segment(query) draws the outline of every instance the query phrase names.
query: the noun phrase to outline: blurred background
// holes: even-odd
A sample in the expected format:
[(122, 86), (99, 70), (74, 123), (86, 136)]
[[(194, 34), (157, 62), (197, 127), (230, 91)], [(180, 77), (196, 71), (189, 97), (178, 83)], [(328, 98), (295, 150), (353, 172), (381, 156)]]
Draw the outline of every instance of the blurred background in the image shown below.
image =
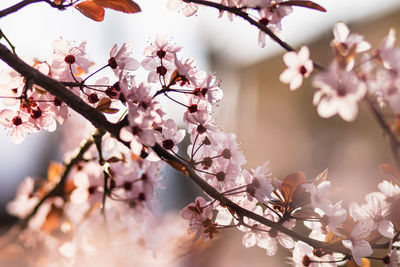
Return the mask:
[[(192, 57), (196, 59), (198, 68), (215, 72), (222, 81), (224, 100), (216, 107), (215, 119), (225, 132), (235, 132), (248, 161), (246, 168), (253, 168), (270, 160), (273, 175), (281, 179), (295, 171), (303, 171), (308, 179), (312, 179), (325, 169), (329, 169), (328, 177), (339, 190), (335, 198), (344, 200), (346, 205), (352, 201), (362, 202), (364, 194), (374, 190), (382, 177), (378, 169), (379, 164), (392, 162), (389, 144), (368, 110), (361, 104), (359, 114), (354, 122), (349, 123), (336, 116), (330, 119), (320, 119), (312, 103), (313, 90), (308, 79), (298, 91), (290, 92), (288, 86), (280, 83), (279, 76), (285, 67), (282, 60), (283, 48), (269, 41), (264, 49), (257, 46), (258, 30), (238, 17), (231, 23), (226, 16), (218, 20), (218, 12), (210, 8), (200, 10), (197, 15), (187, 18), (180, 14), (166, 10), (166, 0), (137, 0), (143, 11), (139, 14), (129, 15), (106, 10), (105, 20), (101, 23), (91, 21), (72, 8), (62, 12), (52, 9), (43, 3), (33, 4), (0, 20), (0, 27), (16, 48), (18, 54), (28, 58), (44, 59), (51, 53), (53, 40), (61, 36), (66, 40), (87, 41), (87, 51), (91, 59), (101, 65), (108, 57), (109, 51), (115, 43), (133, 42), (134, 48), (133, 56), (139, 60), (143, 59), (142, 50), (155, 40), (156, 33), (168, 35), (174, 43), (184, 47), (179, 57)], [(310, 47), (312, 59), (326, 67), (332, 56), (330, 45), (333, 24), (338, 21), (346, 22), (352, 32), (363, 34), (373, 47), (377, 47), (390, 28), (400, 29), (400, 4), (398, 0), (373, 1), (357, 0), (315, 0), (327, 9), (327, 13), (301, 8), (294, 8), (294, 12), (283, 20), (283, 33), (286, 41), (296, 47), (306, 44)], [(13, 221), (4, 210), (5, 203), (13, 198), (18, 184), (26, 176), (45, 177), (48, 163), (62, 158), (57, 149), (62, 137), (62, 127), (54, 134), (42, 133), (28, 136), (22, 145), (13, 145), (4, 130), (0, 130), (0, 222), (5, 230)], [(261, 248), (245, 249), (241, 243), (242, 233), (234, 231), (224, 233), (202, 250), (201, 256), (192, 261), (190, 266), (286, 266), (285, 251), (281, 251), (277, 257), (267, 257)], [(179, 210), (194, 200), (196, 189), (188, 179), (179, 176), (172, 170), (166, 170), (165, 190), (158, 192), (163, 203), (162, 211)], [(168, 108), (168, 116), (178, 117), (182, 110), (171, 104)], [(0, 10), (12, 5), (17, 1), (1, 0)]]

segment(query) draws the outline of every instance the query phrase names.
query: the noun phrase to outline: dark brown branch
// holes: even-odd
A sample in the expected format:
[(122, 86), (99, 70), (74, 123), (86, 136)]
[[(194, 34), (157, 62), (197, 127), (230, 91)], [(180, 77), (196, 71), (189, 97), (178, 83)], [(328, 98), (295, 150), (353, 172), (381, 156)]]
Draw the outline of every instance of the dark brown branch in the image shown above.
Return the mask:
[(43, 2), (46, 0), (24, 0), (10, 7), (0, 11), (0, 18), (4, 17), (12, 13), (16, 12), (22, 8), (30, 4), (39, 2)]
[[(99, 113), (60, 83), (45, 75), (34, 68), (28, 65), (20, 59), (9, 50), (4, 45), (0, 44), (0, 58), (11, 67), (22, 75), (27, 79), (45, 89), (50, 93), (56, 96), (66, 103), (70, 107), (83, 116), (97, 128), (105, 130), (129, 148), (129, 143), (122, 141), (119, 136), (120, 129), (127, 124), (127, 119), (118, 124), (109, 123), (103, 114)], [(175, 168), (179, 165), (183, 168), (180, 169), (207, 194), (221, 203), (235, 211), (240, 218), (247, 217), (259, 222), (267, 226), (275, 229), (296, 239), (307, 243), (315, 248), (324, 248), (328, 250), (347, 254), (350, 252), (339, 243), (331, 245), (309, 238), (298, 233), (268, 219), (241, 207), (230, 200), (196, 174), (190, 165), (166, 151), (160, 145), (156, 144), (153, 149), (160, 157)]]
[(295, 49), (293, 48), (287, 43), (282, 40), (276, 35), (266, 26), (260, 23), (254, 19), (250, 17), (248, 13), (239, 8), (226, 6), (215, 2), (212, 2), (204, 0), (184, 0), (184, 2), (191, 3), (213, 7), (221, 11), (226, 11), (230, 13), (234, 14), (242, 18), (247, 21), (251, 24), (255, 26), (259, 29), (265, 33), (287, 51), (295, 51)]

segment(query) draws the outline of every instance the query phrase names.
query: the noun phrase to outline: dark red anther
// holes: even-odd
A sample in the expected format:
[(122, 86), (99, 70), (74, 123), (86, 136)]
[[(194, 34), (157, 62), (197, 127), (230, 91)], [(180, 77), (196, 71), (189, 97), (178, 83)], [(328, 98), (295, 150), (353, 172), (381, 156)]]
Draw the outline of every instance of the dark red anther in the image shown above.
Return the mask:
[(269, 21), (268, 19), (264, 17), (265, 18), (261, 18), (258, 22), (261, 24), (265, 26), (268, 26), (266, 25), (270, 22)]
[(188, 109), (190, 113), (194, 113), (197, 112), (197, 104), (193, 104), (189, 106)]
[(221, 182), (225, 180), (225, 173), (223, 171), (219, 171), (221, 172), (216, 173), (216, 176), (217, 180)]
[(67, 55), (64, 59), (64, 60), (67, 64), (71, 64), (75, 63), (76, 60), (75, 59), (74, 55)]
[(172, 140), (170, 139), (166, 139), (168, 140), (164, 140), (163, 143), (162, 142), (164, 148), (167, 149), (172, 149), (174, 146), (174, 144)]
[(158, 66), (156, 69), (156, 73), (162, 76), (166, 75), (167, 71), (167, 69), (163, 66)]
[(22, 120), (21, 117), (17, 116), (12, 119), (12, 123), (16, 126), (18, 126), (22, 124)]
[(299, 70), (300, 74), (304, 76), (307, 72), (307, 68), (306, 70), (305, 66), (301, 66)]
[(53, 102), (54, 102), (54, 105), (57, 106), (61, 106), (62, 102), (59, 98), (56, 97)]
[(112, 57), (108, 60), (108, 64), (112, 69), (116, 69), (118, 66), (118, 65), (114, 57)]
[(165, 57), (166, 55), (166, 51), (165, 51), (161, 49), (156, 52), (157, 56), (161, 59)]
[(40, 108), (35, 109), (37, 110), (32, 110), (31, 112), (31, 116), (33, 119), (37, 119), (41, 117), (42, 116), (42, 112)]
[(99, 100), (99, 99), (96, 93), (93, 93), (89, 95), (88, 98), (89, 103), (93, 104), (98, 102)]

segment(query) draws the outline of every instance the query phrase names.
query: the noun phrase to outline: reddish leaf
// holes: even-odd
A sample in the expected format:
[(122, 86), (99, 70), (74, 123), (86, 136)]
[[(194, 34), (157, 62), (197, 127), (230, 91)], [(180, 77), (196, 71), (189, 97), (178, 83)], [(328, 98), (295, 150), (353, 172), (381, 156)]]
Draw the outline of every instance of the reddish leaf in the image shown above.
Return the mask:
[(315, 186), (319, 185), (319, 184), (327, 179), (328, 171), (328, 169), (326, 169), (321, 173), (313, 180), (312, 184), (317, 185)]
[(54, 206), (53, 205), (45, 220), (42, 226), (42, 230), (49, 233), (59, 228), (61, 224), (61, 219), (63, 214), (63, 210)]
[(303, 172), (297, 172), (286, 177), (283, 181), (280, 190), (284, 198), (287, 203), (291, 202), (294, 193), (298, 187), (300, 185), (306, 183), (306, 179), (305, 176)]
[(65, 168), (64, 165), (56, 162), (51, 162), (48, 168), (47, 173), (47, 178), (49, 182), (54, 183), (58, 182)]
[(141, 11), (139, 5), (135, 2), (131, 0), (92, 0), (93, 2), (102, 7), (107, 8), (108, 8), (126, 13), (136, 13)]
[(92, 1), (88, 0), (80, 3), (74, 7), (84, 15), (92, 19), (99, 22), (104, 20), (104, 9), (103, 7), (98, 5)]
[(284, 2), (278, 3), (278, 5), (282, 5), (295, 6), (304, 7), (316, 10), (323, 12), (326, 12), (326, 9), (319, 5), (311, 1), (288, 1)]

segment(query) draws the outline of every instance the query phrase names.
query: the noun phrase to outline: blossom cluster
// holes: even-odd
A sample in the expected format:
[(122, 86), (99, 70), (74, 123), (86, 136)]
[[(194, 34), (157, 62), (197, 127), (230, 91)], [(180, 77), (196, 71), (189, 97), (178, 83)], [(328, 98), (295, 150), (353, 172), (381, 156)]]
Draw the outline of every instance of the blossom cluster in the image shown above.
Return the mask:
[[(362, 35), (352, 33), (344, 23), (340, 22), (334, 26), (333, 32), (334, 38), (330, 43), (335, 56), (328, 68), (316, 74), (312, 80), (312, 86), (317, 89), (314, 95), (313, 102), (317, 107), (318, 114), (325, 119), (337, 114), (347, 121), (353, 121), (358, 116), (358, 106), (361, 101), (376, 101), (380, 107), (388, 106), (395, 116), (400, 113), (398, 79), (399, 65), (397, 61), (400, 51), (395, 45), (396, 38), (394, 29), (390, 30), (377, 49), (372, 49), (370, 44), (366, 41)], [(309, 76), (313, 69), (308, 49), (305, 45), (297, 52), (287, 52), (284, 56), (284, 61), (288, 68), (280, 76), (281, 82), (290, 84), (290, 89), (294, 90), (300, 87), (304, 78)]]
[[(181, 210), (181, 216), (189, 222), (189, 231), (194, 233), (194, 239), (210, 240), (225, 229), (234, 228), (244, 233), (243, 242), (244, 247), (260, 246), (270, 256), (277, 254), (278, 245), (292, 251), (291, 261), (297, 266), (334, 266), (348, 262), (361, 266), (364, 257), (372, 257), (375, 248), (384, 247), (386, 256), (374, 258), (389, 266), (399, 265), (398, 252), (400, 189), (399, 175), (392, 171), (390, 177), (393, 182), (383, 181), (378, 186), (379, 191), (366, 195), (364, 204), (352, 203), (347, 210), (342, 202), (331, 199), (332, 187), (325, 170), (312, 182), (301, 172), (291, 174), (280, 180), (273, 176), (268, 162), (251, 170), (245, 169), (246, 159), (234, 134), (224, 132), (213, 119), (213, 106), (224, 97), (215, 73), (198, 70), (193, 59), (179, 57), (181, 48), (163, 36), (157, 36), (155, 42), (145, 49), (143, 61), (131, 57), (133, 45), (129, 43), (112, 47), (104, 65), (91, 72), (94, 64), (87, 56), (84, 43), (76, 46), (60, 38), (53, 43), (53, 53), (43, 61), (28, 62), (32, 67), (62, 84), (71, 92), (82, 99), (96, 111), (106, 114), (116, 127), (122, 126), (118, 136), (97, 132), (76, 150), (65, 155), (65, 165), (51, 163), (47, 179), (38, 181), (32, 178), (25, 179), (18, 189), (17, 196), (7, 206), (9, 213), (27, 222), (19, 239), (23, 246), (58, 252), (62, 259), (48, 259), (49, 263), (67, 266), (91, 262), (93, 257), (108, 251), (110, 265), (117, 263), (129, 266), (128, 250), (114, 254), (109, 251), (127, 244), (149, 251), (163, 250), (157, 232), (169, 233), (165, 229), (176, 223), (168, 221), (162, 225), (153, 211), (157, 201), (155, 189), (160, 187), (162, 161), (156, 149), (161, 149), (177, 160), (170, 164), (193, 178), (199, 179), (210, 188), (208, 199), (198, 197)], [(339, 23), (334, 26), (334, 40), (330, 43), (336, 56), (330, 66), (314, 76), (312, 84), (317, 88), (313, 101), (321, 118), (338, 114), (347, 121), (355, 120), (358, 110), (358, 103), (370, 94), (382, 105), (389, 105), (396, 115), (400, 110), (398, 96), (399, 50), (394, 47), (395, 37), (392, 29), (378, 49), (367, 54), (371, 47), (361, 35), (351, 33), (345, 24)], [(69, 111), (65, 103), (14, 70), (5, 70), (2, 74), (5, 78), (0, 90), (0, 95), (6, 107), (0, 111), (0, 123), (10, 130), (11, 141), (21, 144), (26, 133), (42, 130), (53, 131), (68, 118)], [(223, 0), (211, 1), (242, 12), (255, 11), (259, 17), (258, 22), (276, 35), (280, 35), (282, 18), (292, 12), (292, 6), (302, 1)], [(284, 55), (284, 62), (288, 67), (280, 76), (281, 81), (289, 84), (292, 90), (298, 89), (315, 68), (308, 48), (304, 46), (298, 51), (290, 51)], [(170, 100), (171, 104), (185, 107), (182, 117), (184, 124), (182, 130), (164, 111), (159, 101), (163, 97)], [(188, 0), (169, 0), (169, 8), (181, 10), (187, 16), (195, 14), (199, 6)], [(300, 223), (309, 229), (308, 236), (295, 233)], [(136, 72), (140, 67), (147, 72), (145, 80), (140, 82)], [(265, 46), (266, 31), (260, 30), (259, 45)], [(187, 133), (190, 144), (185, 148), (179, 146)], [(105, 69), (111, 70), (113, 77), (99, 75)], [(171, 235), (177, 235), (171, 228)]]
[[(154, 187), (159, 187), (161, 160), (152, 149), (157, 145), (184, 161), (202, 179), (222, 196), (250, 212), (252, 216), (240, 214), (215, 199), (207, 200), (200, 196), (181, 211), (182, 217), (189, 221), (189, 232), (195, 232), (195, 239), (213, 239), (215, 235), (228, 228), (236, 228), (244, 233), (243, 242), (244, 247), (258, 246), (266, 250), (266, 255), (274, 255), (280, 245), (293, 252), (292, 261), (298, 266), (332, 266), (350, 260), (361, 266), (362, 257), (369, 257), (373, 252), (373, 247), (383, 240), (391, 243), (398, 234), (397, 210), (400, 191), (399, 185), (385, 181), (378, 185), (379, 191), (367, 195), (365, 204), (352, 203), (347, 211), (340, 201), (332, 201), (329, 197), (332, 184), (326, 180), (326, 171), (310, 183), (302, 172), (289, 175), (282, 180), (275, 179), (269, 170), (269, 162), (250, 171), (242, 168), (246, 161), (234, 134), (224, 133), (215, 123), (212, 116), (212, 108), (223, 96), (219, 81), (213, 73), (207, 73), (197, 69), (193, 59), (179, 59), (180, 47), (172, 44), (164, 36), (158, 36), (154, 43), (144, 51), (145, 59), (140, 62), (130, 57), (131, 45), (125, 43), (119, 51), (114, 45), (106, 65), (93, 73), (95, 74), (105, 68), (112, 68), (117, 81), (109, 84), (109, 78), (102, 77), (94, 85), (88, 85), (87, 81), (93, 74), (83, 78), (91, 61), (84, 56), (84, 45), (75, 47), (62, 40), (55, 41), (55, 51), (48, 61), (35, 64), (46, 66), (52, 77), (65, 83), (71, 90), (100, 112), (113, 113), (112, 102), (126, 108), (128, 125), (121, 129), (120, 138), (131, 145), (129, 149), (107, 134), (102, 137), (102, 145), (90, 148), (67, 175), (61, 194), (49, 197), (38, 207), (39, 202), (60, 179), (65, 171), (64, 166), (50, 165), (49, 178), (38, 186), (32, 178), (28, 178), (21, 184), (16, 197), (8, 206), (9, 213), (21, 218), (29, 218), (29, 226), (21, 238), (25, 244), (42, 243), (50, 250), (58, 250), (67, 264), (82, 259), (81, 250), (85, 256), (101, 251), (94, 244), (85, 242), (95, 231), (82, 230), (91, 223), (102, 221), (110, 234), (117, 235), (126, 234), (130, 242), (138, 243), (145, 242), (151, 250), (154, 236), (132, 230), (131, 225), (146, 221), (151, 226), (155, 218), (152, 212), (155, 201)], [(17, 116), (27, 113), (25, 98), (38, 105), (49, 102), (39, 99), (49, 99), (49, 95), (33, 84), (27, 86), (28, 82), (11, 71), (8, 75), (20, 78), (18, 90), (3, 88), (4, 92), (14, 93), (13, 97), (4, 99), (17, 104)], [(173, 104), (184, 106), (183, 120), (185, 128), (179, 130), (173, 119), (167, 119), (158, 100), (161, 96), (168, 98)], [(290, 234), (302, 221), (310, 230), (311, 243), (295, 239)], [(397, 262), (398, 254), (393, 244), (382, 261), (390, 266)], [(141, 66), (148, 71), (147, 80), (138, 83), (133, 71)], [(177, 145), (183, 140), (187, 131), (191, 144), (184, 151), (179, 150)], [(309, 51), (303, 47), (298, 54), (304, 64), (310, 67), (307, 57)], [(338, 254), (331, 247), (339, 242), (343, 248)], [(288, 62), (297, 55), (293, 53), (286, 56)], [(107, 221), (113, 221), (113, 228), (106, 227)], [(55, 238), (60, 231), (65, 235), (61, 238)], [(50, 116), (56, 118), (54, 109)], [(184, 96), (176, 99), (177, 94)]]

